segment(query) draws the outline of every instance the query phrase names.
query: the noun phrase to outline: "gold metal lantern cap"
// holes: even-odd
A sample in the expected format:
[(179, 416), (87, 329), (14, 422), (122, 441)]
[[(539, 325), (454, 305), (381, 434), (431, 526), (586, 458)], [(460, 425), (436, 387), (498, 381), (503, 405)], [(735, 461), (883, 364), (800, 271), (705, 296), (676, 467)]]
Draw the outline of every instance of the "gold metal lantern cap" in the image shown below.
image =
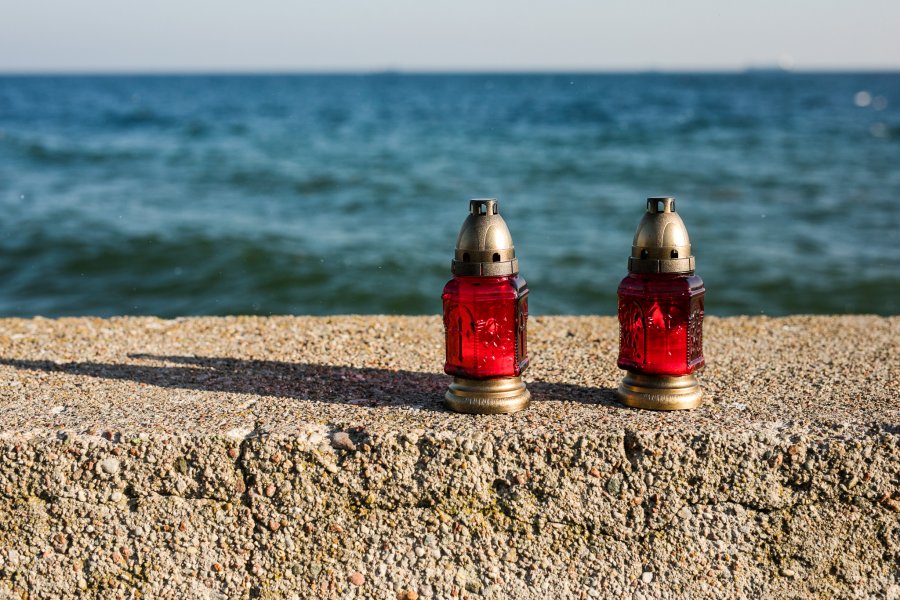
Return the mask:
[(675, 211), (675, 198), (667, 196), (647, 198), (647, 209), (638, 226), (633, 240), (631, 255), (628, 261), (628, 270), (632, 273), (692, 273), (695, 269), (695, 260), (691, 252), (691, 245), (687, 230), (681, 218)]
[(506, 223), (499, 211), (497, 199), (472, 199), (470, 203), (468, 216), (461, 227), (456, 244), (455, 254), (451, 267), (452, 274), (456, 276), (504, 276), (518, 273), (519, 267), (512, 238)]

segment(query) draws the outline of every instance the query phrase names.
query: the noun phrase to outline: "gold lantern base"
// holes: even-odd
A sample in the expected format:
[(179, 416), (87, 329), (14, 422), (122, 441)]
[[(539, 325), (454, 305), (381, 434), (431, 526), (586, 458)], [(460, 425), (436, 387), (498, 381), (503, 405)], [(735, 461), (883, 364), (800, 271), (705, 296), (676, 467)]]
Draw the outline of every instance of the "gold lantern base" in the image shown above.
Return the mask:
[(666, 376), (639, 374), (628, 370), (618, 389), (617, 395), (620, 402), (630, 407), (653, 410), (677, 410), (692, 409), (698, 407), (702, 401), (702, 392), (699, 382), (694, 374), (679, 376)]
[(531, 396), (521, 376), (510, 377), (482, 380), (477, 380), (455, 377), (453, 381), (445, 395), (445, 402), (448, 407), (456, 412), (476, 414), (500, 414), (517, 412), (524, 409), (529, 405)]

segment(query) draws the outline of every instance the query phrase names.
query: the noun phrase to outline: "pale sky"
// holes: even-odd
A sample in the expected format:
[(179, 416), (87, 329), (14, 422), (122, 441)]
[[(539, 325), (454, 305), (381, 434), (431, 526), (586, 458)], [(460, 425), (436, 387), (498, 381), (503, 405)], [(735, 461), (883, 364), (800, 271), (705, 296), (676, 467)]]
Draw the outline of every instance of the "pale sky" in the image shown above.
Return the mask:
[(3, 0), (0, 22), (0, 72), (286, 71), (451, 70), (727, 70), (780, 65), (801, 69), (900, 69), (900, 0), (746, 0), (738, 2), (723, 0), (593, 0), (381, 0), (245, 0)]

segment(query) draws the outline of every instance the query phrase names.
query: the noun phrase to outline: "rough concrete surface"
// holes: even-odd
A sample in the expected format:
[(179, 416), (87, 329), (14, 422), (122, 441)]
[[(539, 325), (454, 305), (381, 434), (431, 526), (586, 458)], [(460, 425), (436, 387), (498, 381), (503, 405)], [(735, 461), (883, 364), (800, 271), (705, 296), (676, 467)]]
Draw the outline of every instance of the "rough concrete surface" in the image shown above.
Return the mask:
[(708, 318), (705, 329), (704, 406), (692, 412), (658, 413), (625, 408), (615, 403), (617, 323), (610, 317), (543, 317), (530, 320), (531, 368), (526, 377), (535, 400), (526, 412), (505, 416), (467, 416), (447, 412), (439, 402), (449, 379), (442, 374), (442, 327), (437, 317), (358, 317), (0, 320), (0, 598), (596, 598), (900, 598), (900, 317)]

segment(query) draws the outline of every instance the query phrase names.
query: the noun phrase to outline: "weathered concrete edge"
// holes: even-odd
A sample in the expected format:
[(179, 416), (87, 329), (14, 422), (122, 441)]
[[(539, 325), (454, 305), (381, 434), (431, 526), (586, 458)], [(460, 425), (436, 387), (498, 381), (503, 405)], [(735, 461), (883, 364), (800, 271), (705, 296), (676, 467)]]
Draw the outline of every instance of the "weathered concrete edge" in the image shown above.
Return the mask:
[[(153, 504), (185, 502), (231, 506), (247, 520), (234, 539), (234, 548), (251, 546), (240, 560), (240, 577), (221, 583), (221, 562), (203, 565), (196, 580), (231, 597), (234, 592), (277, 595), (297, 586), (327, 582), (341, 591), (350, 584), (335, 576), (360, 557), (347, 547), (329, 556), (313, 557), (322, 523), (336, 523), (344, 531), (353, 531), (369, 519), (380, 523), (388, 514), (404, 514), (391, 528), (416, 530), (431, 519), (457, 521), (522, 540), (538, 531), (538, 550), (546, 543), (559, 549), (579, 546), (583, 537), (599, 548), (620, 544), (620, 559), (649, 556), (661, 583), (688, 592), (695, 589), (669, 572), (658, 540), (678, 525), (679, 515), (711, 507), (780, 519), (808, 509), (834, 515), (850, 510), (865, 516), (860, 540), (845, 539), (845, 559), (868, 568), (867, 590), (884, 595), (896, 587), (898, 480), (900, 437), (893, 431), (874, 431), (863, 439), (806, 437), (794, 431), (670, 436), (624, 430), (585, 435), (546, 432), (508, 437), (415, 431), (371, 437), (363, 430), (351, 430), (338, 439), (327, 426), (316, 426), (300, 436), (271, 436), (259, 431), (242, 436), (79, 436), (5, 436), (0, 445), (0, 500), (9, 507), (23, 502), (43, 505), (49, 516), (55, 506), (78, 505), (87, 512), (104, 506), (114, 521), (126, 522), (130, 513), (154, 515)], [(151, 586), (154, 560), (133, 563), (114, 550), (98, 557), (91, 581), (70, 575), (56, 581), (34, 568), (11, 571), (8, 551), (0, 568), (0, 581), (36, 590), (85, 585), (88, 591), (122, 580), (115, 572), (142, 572), (132, 587)], [(768, 543), (769, 562), (738, 586), (746, 592), (788, 590), (795, 584), (791, 551)], [(816, 591), (845, 592), (860, 582), (844, 581), (826, 563), (815, 573)], [(52, 531), (73, 530), (64, 552), (64, 561), (92, 560), (90, 556), (77, 557), (73, 521), (50, 526), (43, 544), (55, 552)], [(611, 563), (610, 574), (626, 589), (640, 585), (643, 571)], [(285, 535), (310, 542), (288, 559), (278, 559), (277, 541)], [(420, 585), (450, 593), (454, 585), (475, 593), (490, 584), (438, 580)], [(543, 576), (557, 585), (589, 586), (589, 580), (549, 570)], [(507, 575), (511, 589), (529, 589), (524, 578)], [(15, 522), (0, 524), (9, 534), (18, 530)], [(465, 556), (449, 554), (451, 561), (465, 565)], [(168, 557), (176, 563), (191, 562), (188, 556)], [(815, 554), (816, 543), (798, 545)], [(812, 530), (826, 526), (814, 518)], [(803, 534), (816, 541), (811, 528)], [(29, 553), (17, 550), (21, 562)]]

